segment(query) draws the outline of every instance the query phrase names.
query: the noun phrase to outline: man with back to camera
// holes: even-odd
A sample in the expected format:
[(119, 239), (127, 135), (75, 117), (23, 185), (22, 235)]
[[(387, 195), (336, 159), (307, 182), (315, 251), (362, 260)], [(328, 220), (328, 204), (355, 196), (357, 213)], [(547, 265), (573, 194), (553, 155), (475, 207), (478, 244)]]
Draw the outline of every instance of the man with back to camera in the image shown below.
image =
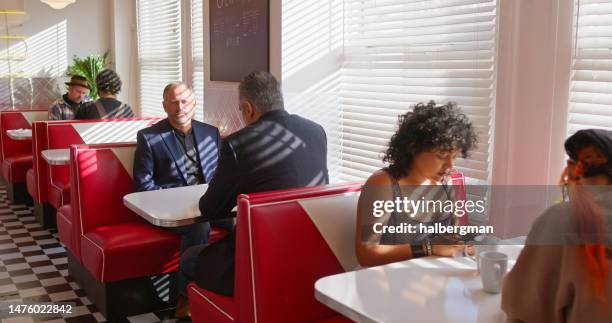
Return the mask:
[[(289, 114), (284, 108), (280, 85), (271, 73), (264, 72), (254, 72), (245, 77), (239, 87), (239, 108), (243, 120), (247, 126), (241, 130), (227, 137), (222, 144), (217, 172), (204, 195), (200, 200), (200, 210), (205, 220), (214, 220), (231, 218), (236, 215), (230, 211), (236, 206), (236, 198), (240, 194), (327, 184), (329, 182), (326, 162), (327, 146), (325, 131), (319, 124), (296, 115)], [(191, 247), (182, 255), (179, 274), (193, 278), (200, 287), (225, 295), (234, 295), (234, 270), (235, 230), (214, 244)], [(188, 308), (177, 309), (177, 317), (189, 313)]]
[[(184, 83), (169, 83), (163, 91), (163, 105), (167, 118), (150, 127), (140, 130), (137, 135), (137, 144), (133, 169), (133, 182), (135, 191), (145, 191), (209, 183), (213, 177), (217, 166), (220, 137), (218, 129), (212, 126), (192, 119), (196, 110), (196, 103), (192, 90)], [(203, 244), (207, 242), (209, 237), (210, 227), (209, 222), (200, 222), (189, 225), (167, 229), (181, 235), (181, 254), (189, 247)], [(179, 276), (179, 285), (187, 285), (181, 282)], [(179, 303), (186, 301), (179, 299)]]
[(74, 120), (77, 112), (82, 108), (83, 104), (89, 101), (87, 97), (90, 91), (90, 87), (87, 82), (86, 78), (78, 75), (73, 75), (69, 82), (64, 83), (68, 86), (68, 91), (62, 97), (62, 98), (54, 102), (49, 108), (49, 120)]

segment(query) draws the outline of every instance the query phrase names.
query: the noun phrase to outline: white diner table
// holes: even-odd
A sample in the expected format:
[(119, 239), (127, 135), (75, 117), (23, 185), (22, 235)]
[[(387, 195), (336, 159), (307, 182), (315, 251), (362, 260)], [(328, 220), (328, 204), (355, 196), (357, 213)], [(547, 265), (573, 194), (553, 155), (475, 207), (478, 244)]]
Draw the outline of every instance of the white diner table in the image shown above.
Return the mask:
[[(442, 323), (448, 322), (459, 323), (505, 323), (505, 315), (501, 309), (501, 294), (489, 294), (482, 290), (481, 276), (477, 274), (475, 261), (470, 257), (447, 258), (431, 256), (354, 271), (321, 278), (315, 284), (315, 297), (322, 303), (356, 322), (416, 322), (425, 323), (429, 322)], [(499, 251), (507, 254), (509, 258), (508, 271), (513, 266), (523, 246), (523, 239), (518, 239), (519, 245), (499, 245)]]
[(14, 140), (31, 140), (32, 138), (32, 130), (30, 129), (14, 129), (10, 130), (7, 130), (6, 132), (9, 138), (13, 139)]
[(44, 160), (50, 165), (66, 165), (70, 164), (70, 149), (51, 149), (47, 150), (40, 151)]
[(175, 227), (194, 223), (199, 221), (200, 214), (199, 207), (199, 199), (206, 191), (209, 185), (205, 184), (188, 186), (158, 190), (131, 193), (124, 196), (124, 205), (154, 225), (165, 227)]

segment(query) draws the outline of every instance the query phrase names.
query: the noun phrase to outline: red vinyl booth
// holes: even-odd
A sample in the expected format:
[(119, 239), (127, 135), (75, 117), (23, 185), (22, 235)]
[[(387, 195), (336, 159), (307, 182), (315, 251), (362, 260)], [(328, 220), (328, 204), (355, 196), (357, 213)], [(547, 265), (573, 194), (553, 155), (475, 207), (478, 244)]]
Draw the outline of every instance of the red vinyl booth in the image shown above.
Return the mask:
[[(354, 253), (354, 239), (356, 208), (360, 182), (335, 186), (325, 186), (242, 195), (238, 198), (235, 293), (234, 297), (226, 297), (200, 288), (191, 283), (188, 290), (193, 322), (347, 322), (348, 320), (314, 299), (314, 282), (322, 277), (354, 269), (357, 263)], [(322, 204), (325, 215), (319, 214), (318, 218), (327, 216), (333, 222), (319, 223), (311, 216)]]
[[(179, 239), (177, 235), (151, 225), (124, 205), (123, 198), (126, 194), (133, 192), (132, 175), (133, 156), (136, 147), (135, 143), (118, 144), (76, 145), (71, 147), (71, 158), (72, 184), (75, 189), (71, 192), (73, 201), (70, 208), (72, 212), (72, 243), (74, 247), (74, 256), (82, 260), (83, 264), (98, 281), (107, 282), (174, 271), (177, 269)], [(61, 225), (60, 231), (67, 228)]]
[(40, 223), (47, 227), (52, 225), (55, 220), (55, 211), (70, 202), (70, 173), (68, 165), (50, 165), (41, 157), (41, 151), (49, 149), (66, 149), (72, 144), (87, 144), (125, 142), (135, 142), (137, 130), (147, 127), (160, 120), (160, 118), (130, 118), (128, 119), (116, 119), (49, 121), (34, 122), (32, 151), (33, 157), (33, 169), (28, 175), (27, 185), (28, 191), (35, 201), (35, 213)]
[[(348, 184), (333, 185), (242, 195), (238, 198), (236, 258), (234, 297), (223, 296), (203, 289), (191, 283), (188, 290), (193, 322), (349, 322), (351, 321), (315, 300), (314, 284), (319, 278), (352, 270), (358, 265), (354, 252), (356, 207), (361, 183)], [(453, 172), (451, 178), (457, 199), (466, 200), (464, 174)], [(468, 216), (459, 219), (460, 225), (467, 224)]]
[(145, 297), (138, 294), (126, 301), (126, 294), (136, 294), (152, 289), (144, 285), (151, 284), (148, 277), (174, 272), (178, 269), (180, 239), (178, 235), (151, 225), (122, 204), (124, 195), (132, 192), (132, 167), (136, 143), (116, 144), (76, 145), (71, 146), (71, 188), (72, 201), (71, 206), (62, 208), (61, 212), (71, 214), (72, 223), (58, 222), (61, 241), (72, 246), (69, 256), (69, 272), (85, 289), (88, 295), (105, 316), (109, 319), (153, 310), (154, 304)]
[(25, 184), (27, 171), (32, 167), (32, 140), (15, 140), (10, 138), (7, 134), (6, 130), (21, 129), (32, 129), (31, 122), (47, 119), (48, 114), (46, 110), (17, 110), (13, 111), (0, 111), (0, 140), (2, 167), (2, 175), (8, 185), (8, 195), (10, 201), (15, 202), (25, 202), (26, 192), (26, 188)]

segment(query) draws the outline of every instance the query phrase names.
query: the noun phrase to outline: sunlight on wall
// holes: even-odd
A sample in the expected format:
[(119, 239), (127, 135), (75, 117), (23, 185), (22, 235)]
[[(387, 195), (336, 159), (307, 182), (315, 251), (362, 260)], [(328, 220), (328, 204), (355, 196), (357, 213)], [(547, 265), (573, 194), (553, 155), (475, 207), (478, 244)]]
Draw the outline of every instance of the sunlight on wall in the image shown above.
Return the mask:
[(67, 68), (67, 20), (58, 23), (34, 35), (29, 36), (24, 39), (17, 38), (9, 40), (8, 45), (0, 47), (0, 57), (11, 57), (10, 67), (8, 60), (0, 61), (0, 109), (10, 107), (10, 92), (11, 88), (9, 74), (13, 77), (12, 84), (13, 97), (16, 107), (35, 107), (46, 106), (59, 95), (56, 78), (62, 77)]
[[(5, 47), (0, 53), (0, 56), (7, 56), (10, 50), (11, 55), (26, 55), (26, 60), (12, 61), (11, 68), (13, 73), (23, 73), (28, 76), (62, 76), (66, 69), (68, 61), (67, 52), (67, 20), (63, 21), (44, 30), (35, 35), (28, 36), (25, 41), (15, 42), (8, 51)], [(8, 64), (0, 64), (0, 74), (8, 73)]]

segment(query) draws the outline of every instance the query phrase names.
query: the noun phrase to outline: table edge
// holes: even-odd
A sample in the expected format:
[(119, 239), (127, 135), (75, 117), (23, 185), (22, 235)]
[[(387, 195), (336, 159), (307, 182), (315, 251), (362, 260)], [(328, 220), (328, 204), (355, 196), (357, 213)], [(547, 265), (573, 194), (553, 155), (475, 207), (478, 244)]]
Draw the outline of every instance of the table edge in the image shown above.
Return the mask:
[(48, 150), (43, 150), (41, 151), (41, 155), (46, 162), (50, 165), (68, 165), (70, 164), (70, 160), (65, 161), (61, 160), (62, 161), (58, 160), (50, 159), (46, 156), (45, 152), (47, 151), (54, 150), (64, 150), (62, 149), (46, 149)]
[(318, 285), (320, 280), (328, 277), (335, 276), (334, 274), (330, 276), (322, 277), (318, 279), (315, 283), (315, 299), (322, 304), (335, 311), (347, 318), (356, 322), (361, 322), (376, 323), (376, 320), (368, 317), (363, 313), (357, 311), (351, 308), (344, 306), (333, 298), (329, 297), (320, 290)]
[(193, 218), (176, 221), (177, 220), (163, 220), (155, 218), (151, 216), (127, 199), (129, 196), (136, 193), (141, 193), (139, 192), (131, 192), (133, 193), (126, 194), (123, 198), (123, 202), (126, 207), (144, 219), (148, 222), (156, 226), (163, 227), (177, 227), (191, 224), (195, 223), (200, 222), (197, 218)]

